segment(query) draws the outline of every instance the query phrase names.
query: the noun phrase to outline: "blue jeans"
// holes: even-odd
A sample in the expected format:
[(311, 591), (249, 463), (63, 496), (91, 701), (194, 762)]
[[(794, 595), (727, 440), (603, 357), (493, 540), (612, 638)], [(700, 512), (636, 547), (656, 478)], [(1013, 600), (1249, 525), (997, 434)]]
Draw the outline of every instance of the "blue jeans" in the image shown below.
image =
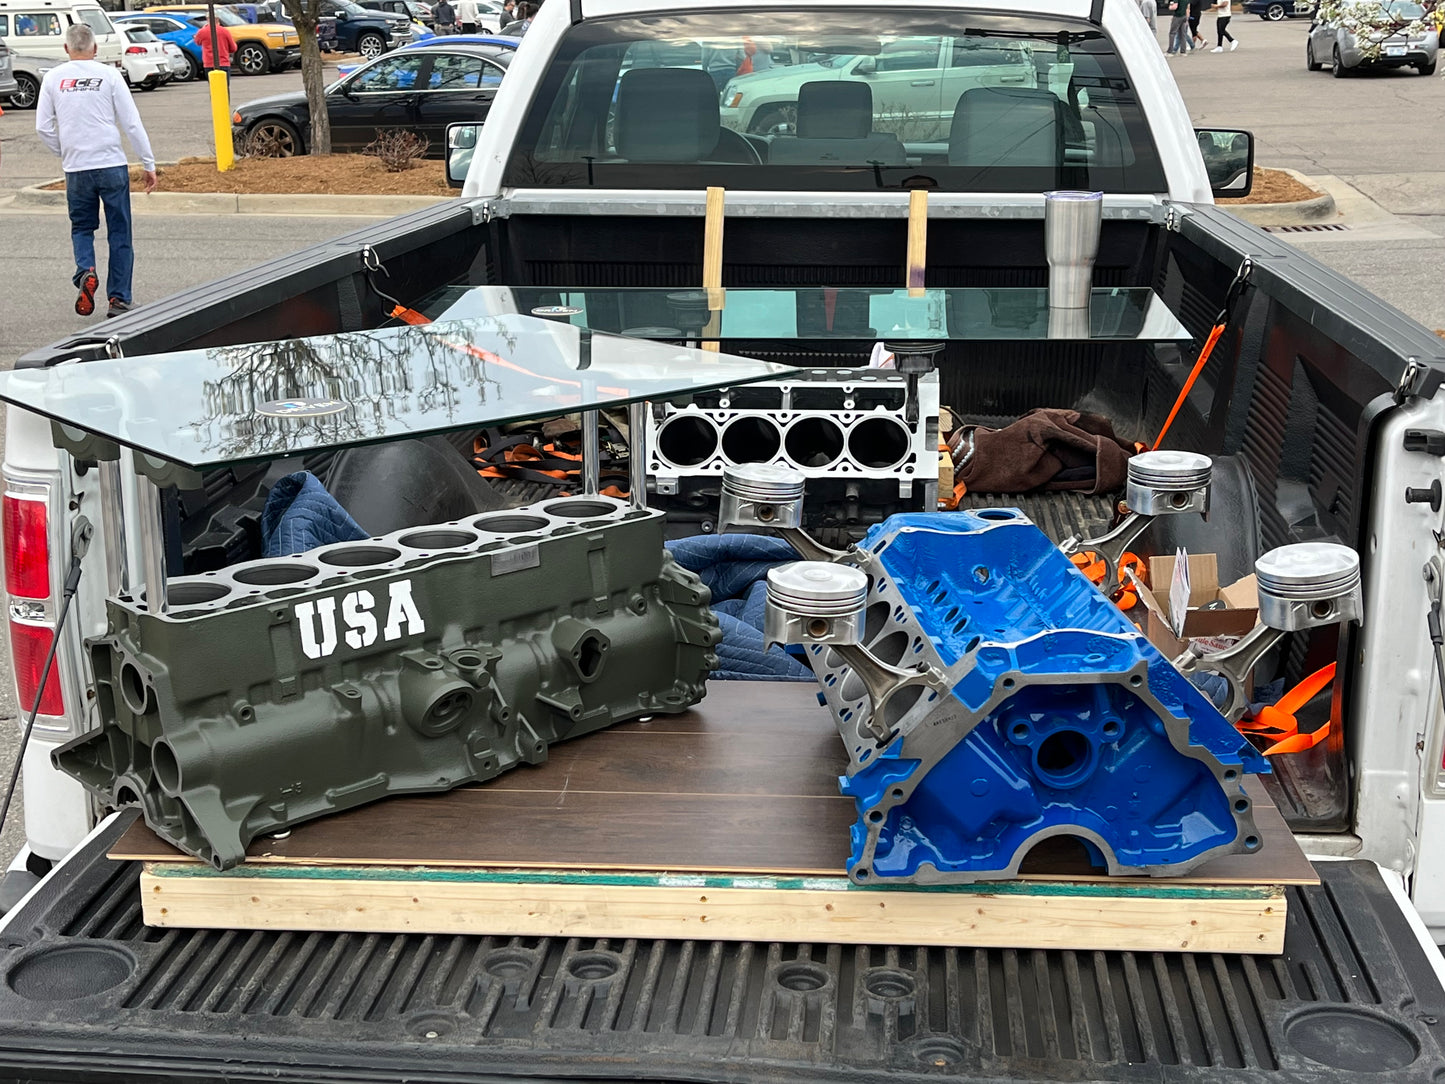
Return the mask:
[(94, 235), (99, 226), (100, 207), (104, 206), (109, 247), (105, 297), (132, 303), (132, 277), (134, 261), (128, 167), (118, 166), (99, 169), (66, 173), (66, 190), (74, 257), (77, 267), (73, 282), (78, 287), (86, 271), (96, 265)]

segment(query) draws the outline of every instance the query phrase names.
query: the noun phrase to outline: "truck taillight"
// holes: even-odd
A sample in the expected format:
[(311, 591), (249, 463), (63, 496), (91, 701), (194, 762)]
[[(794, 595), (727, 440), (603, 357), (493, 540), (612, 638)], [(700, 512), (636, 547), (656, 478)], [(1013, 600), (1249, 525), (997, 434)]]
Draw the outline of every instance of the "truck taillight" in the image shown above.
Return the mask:
[[(7, 595), (11, 651), (19, 705), (25, 715), (35, 704), (44, 663), (54, 639), (55, 606), (49, 535), (49, 503), (51, 491), (50, 484), (7, 478), (3, 500), (4, 583)], [(39, 714), (47, 716), (65, 715), (59, 664), (53, 666), (40, 701)]]

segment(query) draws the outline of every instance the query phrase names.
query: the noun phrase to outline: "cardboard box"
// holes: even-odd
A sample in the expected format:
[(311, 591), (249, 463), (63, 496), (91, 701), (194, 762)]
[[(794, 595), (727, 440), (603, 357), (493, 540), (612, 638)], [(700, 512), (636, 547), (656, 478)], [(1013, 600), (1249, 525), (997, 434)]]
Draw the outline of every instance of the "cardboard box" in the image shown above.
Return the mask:
[[(1184, 623), (1184, 637), (1176, 637), (1171, 621), (1169, 590), (1176, 560), (1173, 555), (1150, 558), (1149, 567), (1151, 589), (1141, 589), (1138, 596), (1145, 609), (1143, 630), (1150, 641), (1171, 661), (1184, 652), (1189, 641), (1206, 637), (1243, 637), (1254, 627), (1258, 619), (1257, 581), (1253, 573), (1223, 588), (1218, 581), (1217, 559), (1215, 554), (1189, 555), (1190, 590), (1189, 607)], [(1224, 609), (1202, 609), (1206, 604), (1217, 601), (1225, 603)]]

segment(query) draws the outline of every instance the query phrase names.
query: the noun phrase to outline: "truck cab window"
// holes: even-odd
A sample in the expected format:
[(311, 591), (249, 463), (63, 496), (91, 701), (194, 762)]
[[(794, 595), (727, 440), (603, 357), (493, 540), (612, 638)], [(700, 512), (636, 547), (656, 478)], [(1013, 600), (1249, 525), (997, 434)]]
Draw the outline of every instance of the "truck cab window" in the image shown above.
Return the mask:
[(503, 178), (506, 185), (697, 189), (713, 183), (735, 188), (810, 190), (896, 190), (922, 181), (941, 191), (1008, 191), (1082, 187), (1120, 192), (1160, 192), (1166, 188), (1163, 169), (1129, 78), (1109, 38), (1087, 22), (1051, 16), (969, 15), (967, 25), (921, 12), (891, 20), (887, 28), (861, 31), (847, 11), (771, 11), (765, 27), (739, 27), (723, 13), (696, 13), (588, 20), (569, 30), (532, 103)]

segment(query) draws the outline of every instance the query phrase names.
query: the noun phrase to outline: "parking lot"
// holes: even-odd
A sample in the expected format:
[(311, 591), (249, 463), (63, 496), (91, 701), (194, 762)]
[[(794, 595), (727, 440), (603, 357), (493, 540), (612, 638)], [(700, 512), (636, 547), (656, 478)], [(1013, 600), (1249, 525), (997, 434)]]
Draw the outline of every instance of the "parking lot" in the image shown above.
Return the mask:
[[(1290, 235), (1308, 254), (1345, 273), (1429, 327), (1445, 327), (1445, 150), (1440, 145), (1445, 126), (1445, 83), (1406, 69), (1341, 80), (1305, 70), (1305, 20), (1274, 23), (1237, 15), (1231, 27), (1241, 47), (1221, 55), (1205, 51), (1169, 62), (1196, 125), (1245, 128), (1255, 132), (1261, 165), (1293, 168), (1327, 184), (1341, 207), (1340, 231)], [(71, 310), (73, 295), (67, 221), (63, 213), (13, 206), (15, 190), (58, 177), (59, 165), (34, 136), (34, 112), (9, 110), (0, 119), (0, 298), (0, 363), (8, 367), (19, 354), (84, 326)], [(173, 215), (150, 212), (144, 196), (136, 196), (137, 302), (144, 302), (352, 229), (369, 221), (358, 217)], [(212, 152), (205, 84), (174, 84), (136, 97), (158, 158), (163, 162)], [(301, 88), (300, 72), (233, 80), (235, 103)], [(0, 677), (0, 763), (8, 767), (15, 748), (13, 691), (7, 672)], [(6, 858), (20, 841), (19, 818), (13, 813), (0, 849)], [(1206, 17), (1201, 29), (1213, 41), (1213, 19)]]

